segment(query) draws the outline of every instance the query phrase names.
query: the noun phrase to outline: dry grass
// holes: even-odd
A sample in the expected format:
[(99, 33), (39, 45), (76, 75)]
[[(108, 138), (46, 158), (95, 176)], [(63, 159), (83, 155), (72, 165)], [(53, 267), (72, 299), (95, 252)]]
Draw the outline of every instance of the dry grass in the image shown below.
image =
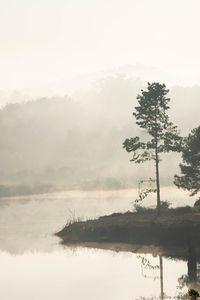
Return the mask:
[(188, 240), (192, 238), (200, 242), (199, 238), (200, 226), (200, 212), (195, 210), (192, 208), (179, 208), (177, 209), (169, 209), (164, 212), (162, 212), (158, 218), (156, 210), (147, 210), (136, 212), (117, 213), (107, 216), (103, 216), (96, 220), (78, 221), (69, 224), (64, 228), (57, 235), (61, 237), (64, 243), (98, 242), (117, 243), (139, 243), (154, 244), (158, 243), (165, 244), (169, 242), (183, 244), (188, 243)]

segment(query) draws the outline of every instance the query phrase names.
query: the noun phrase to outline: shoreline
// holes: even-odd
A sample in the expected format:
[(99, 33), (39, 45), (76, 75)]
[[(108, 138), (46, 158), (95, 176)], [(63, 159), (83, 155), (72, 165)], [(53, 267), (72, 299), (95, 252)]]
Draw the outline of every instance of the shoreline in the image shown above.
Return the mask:
[(183, 208), (169, 209), (167, 210), (157, 217), (156, 210), (147, 210), (143, 212), (136, 212), (116, 213), (93, 220), (81, 221), (77, 221), (68, 224), (60, 231), (55, 234), (61, 238), (62, 244), (98, 243), (120, 243), (127, 244), (158, 245), (169, 246), (167, 245), (182, 246), (187, 245), (190, 243), (200, 246), (200, 208), (182, 207)]

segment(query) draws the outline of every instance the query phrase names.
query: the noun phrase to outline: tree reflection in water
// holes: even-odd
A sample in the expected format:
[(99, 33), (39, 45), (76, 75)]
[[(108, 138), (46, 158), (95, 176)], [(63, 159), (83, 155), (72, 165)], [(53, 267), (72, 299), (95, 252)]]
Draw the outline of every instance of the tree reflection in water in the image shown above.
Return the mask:
[[(152, 265), (149, 260), (142, 256), (137, 256), (140, 260), (141, 258), (141, 265), (142, 275), (146, 278), (151, 278), (155, 280), (160, 279), (160, 297), (158, 298), (154, 296), (150, 298), (141, 297), (138, 299), (136, 300), (154, 300), (161, 299), (159, 300), (169, 299), (169, 297), (168, 296), (164, 294), (163, 274), (163, 259), (162, 255), (159, 255), (159, 265)], [(144, 273), (144, 269), (148, 269), (152, 271), (154, 271), (153, 272), (152, 276), (148, 276)], [(156, 275), (156, 272), (159, 268), (159, 272), (160, 271), (159, 275), (160, 276)]]
[[(180, 278), (178, 278), (177, 294), (176, 297), (172, 298), (168, 296), (164, 293), (164, 289), (163, 266), (163, 256), (159, 254), (159, 265), (152, 265), (146, 258), (142, 256), (138, 256), (141, 260), (142, 275), (146, 278), (160, 279), (160, 296), (158, 297), (154, 296), (149, 298), (143, 297), (138, 298), (137, 300), (155, 300), (174, 299), (181, 300), (188, 299), (186, 300), (192, 299), (190, 300), (200, 299), (196, 296), (194, 291), (194, 296), (189, 296), (189, 291), (192, 290), (196, 291), (200, 291), (200, 264), (198, 263), (197, 250), (195, 247), (194, 243), (190, 242), (188, 246), (187, 257), (187, 267), (188, 271), (187, 274), (183, 274)], [(144, 269), (147, 269), (153, 271), (153, 272), (152, 276), (147, 276), (144, 271)], [(188, 291), (187, 293), (183, 292), (183, 288), (187, 287)], [(159, 268), (160, 273), (158, 277), (156, 274), (156, 270), (158, 270)], [(198, 253), (199, 251), (200, 249), (198, 249)]]
[(195, 247), (194, 243), (192, 242), (193, 243), (189, 243), (188, 251), (188, 255), (187, 262), (188, 272), (187, 274), (183, 274), (178, 280), (179, 285), (177, 286), (178, 290), (180, 290), (177, 300), (178, 299), (196, 299), (198, 298), (194, 296), (193, 298), (192, 297), (188, 298), (188, 292), (187, 294), (183, 294), (181, 291), (184, 287), (187, 287), (189, 292), (191, 290), (200, 291), (200, 265), (197, 259), (197, 250)]

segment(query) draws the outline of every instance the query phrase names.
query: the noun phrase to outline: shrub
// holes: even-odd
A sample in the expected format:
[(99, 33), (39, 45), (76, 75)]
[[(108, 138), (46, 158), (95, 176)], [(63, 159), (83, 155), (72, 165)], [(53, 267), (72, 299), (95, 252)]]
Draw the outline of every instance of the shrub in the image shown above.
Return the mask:
[(169, 201), (161, 201), (160, 206), (161, 211), (165, 211), (168, 210), (171, 204)]

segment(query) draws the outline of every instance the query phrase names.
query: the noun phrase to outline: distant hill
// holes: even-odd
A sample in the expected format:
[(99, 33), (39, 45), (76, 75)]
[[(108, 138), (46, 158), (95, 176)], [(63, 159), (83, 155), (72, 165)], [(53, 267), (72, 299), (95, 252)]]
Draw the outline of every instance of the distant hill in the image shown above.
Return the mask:
[[(138, 180), (155, 176), (153, 164), (135, 165), (129, 162), (131, 155), (126, 153), (122, 147), (122, 143), (126, 137), (143, 134), (135, 124), (132, 114), (136, 101), (136, 97), (141, 88), (145, 86), (143, 82), (121, 76), (111, 76), (98, 81), (89, 89), (80, 91), (74, 94), (74, 98), (64, 97), (41, 98), (25, 102), (8, 104), (0, 110), (0, 180), (2, 185), (31, 184), (49, 184), (57, 186), (88, 188), (113, 188), (137, 186)], [(174, 122), (178, 124), (183, 134), (187, 134), (192, 128), (199, 125), (198, 113), (200, 109), (200, 86), (191, 88), (173, 87), (170, 94), (171, 98), (171, 116)], [(174, 174), (178, 168), (179, 155), (168, 155), (161, 166), (161, 181), (165, 184), (172, 184)]]

